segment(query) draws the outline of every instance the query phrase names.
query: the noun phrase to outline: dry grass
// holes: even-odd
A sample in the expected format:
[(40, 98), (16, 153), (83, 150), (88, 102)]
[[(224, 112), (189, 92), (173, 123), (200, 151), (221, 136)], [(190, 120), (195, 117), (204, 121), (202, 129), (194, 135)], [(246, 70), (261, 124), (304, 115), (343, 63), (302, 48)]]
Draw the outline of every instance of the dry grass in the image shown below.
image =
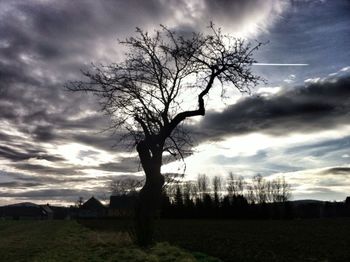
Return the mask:
[(203, 255), (192, 254), (181, 249), (170, 245), (166, 243), (158, 243), (153, 247), (149, 249), (141, 249), (134, 245), (130, 234), (124, 231), (94, 231), (82, 226), (74, 221), (0, 221), (0, 261), (33, 262), (53, 262), (74, 261), (83, 262), (87, 261), (102, 262), (110, 262), (114, 261), (121, 262), (173, 262), (218, 261)]

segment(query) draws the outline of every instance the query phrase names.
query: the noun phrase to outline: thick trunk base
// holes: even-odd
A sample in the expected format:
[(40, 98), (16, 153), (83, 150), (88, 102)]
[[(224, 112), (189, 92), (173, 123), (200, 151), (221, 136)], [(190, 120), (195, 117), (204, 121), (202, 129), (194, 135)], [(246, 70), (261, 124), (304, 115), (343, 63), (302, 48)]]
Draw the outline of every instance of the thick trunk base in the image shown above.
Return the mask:
[(139, 200), (136, 209), (136, 234), (138, 245), (145, 247), (149, 246), (154, 242), (155, 220), (161, 205), (162, 187), (164, 183), (164, 178), (160, 175), (153, 177), (150, 182), (150, 179), (146, 180), (146, 184), (141, 190), (139, 196)]

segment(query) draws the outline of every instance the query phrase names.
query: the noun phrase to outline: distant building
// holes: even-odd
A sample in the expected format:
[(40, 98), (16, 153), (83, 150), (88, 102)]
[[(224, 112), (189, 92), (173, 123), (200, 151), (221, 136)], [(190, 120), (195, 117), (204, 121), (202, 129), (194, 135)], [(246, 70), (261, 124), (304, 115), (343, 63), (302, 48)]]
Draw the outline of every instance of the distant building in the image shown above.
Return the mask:
[[(71, 215), (70, 208), (61, 206), (51, 206), (50, 204), (50, 207), (53, 212), (53, 219), (67, 220), (71, 218), (72, 217)], [(77, 213), (76, 211), (75, 213)]]
[(12, 219), (16, 220), (29, 219), (52, 219), (53, 217), (53, 212), (49, 205), (38, 205), (33, 203), (27, 202), (23, 202), (25, 203), (21, 203), (0, 207), (0, 217), (4, 219)]
[(82, 205), (79, 209), (78, 212), (78, 217), (81, 218), (94, 218), (103, 217), (107, 215), (107, 209), (99, 200), (94, 197), (92, 197), (84, 203)]
[(345, 201), (345, 205), (350, 207), (350, 196), (346, 197)]
[(108, 211), (108, 216), (117, 217), (133, 217), (135, 213), (135, 209), (138, 197), (137, 195), (133, 194), (131, 195), (119, 195), (113, 196), (113, 194), (110, 198), (110, 203)]

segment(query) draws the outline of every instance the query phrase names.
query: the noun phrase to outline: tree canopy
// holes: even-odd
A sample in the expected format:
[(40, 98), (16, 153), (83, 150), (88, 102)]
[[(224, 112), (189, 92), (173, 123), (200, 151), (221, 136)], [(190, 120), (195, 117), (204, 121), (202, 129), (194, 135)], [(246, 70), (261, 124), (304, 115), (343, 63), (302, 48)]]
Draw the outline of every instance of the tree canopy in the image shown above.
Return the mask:
[[(255, 61), (252, 56), (254, 51), (259, 47), (260, 43), (254, 46), (247, 42), (222, 33), (211, 24), (208, 33), (194, 33), (184, 36), (163, 26), (152, 35), (137, 28), (137, 35), (126, 39), (119, 43), (127, 47), (127, 51), (122, 62), (99, 66), (93, 65), (92, 70), (83, 72), (89, 81), (81, 81), (73, 82), (67, 87), (71, 90), (91, 92), (99, 98), (101, 109), (111, 117), (112, 123), (112, 128), (126, 130), (126, 134), (132, 136), (135, 146), (141, 141), (150, 141), (150, 149), (161, 141), (165, 141), (162, 151), (166, 151), (173, 156), (183, 156), (183, 150), (190, 140), (186, 132), (180, 128), (180, 124), (187, 118), (205, 115), (205, 98), (213, 86), (214, 80), (217, 79), (222, 85), (222, 97), (227, 89), (233, 87), (242, 92), (249, 92), (258, 82), (260, 78), (254, 75), (250, 70), (251, 66)], [(195, 95), (195, 100), (188, 107), (188, 94)]]
[[(145, 246), (152, 242), (154, 230), (154, 219), (160, 206), (163, 187), (165, 180), (161, 172), (161, 167), (163, 163), (163, 155), (184, 158), (184, 151), (189, 142), (186, 130), (181, 129), (181, 124), (187, 119), (197, 116), (205, 116), (205, 99), (214, 85), (214, 81), (218, 80), (221, 84), (223, 97), (230, 86), (242, 92), (248, 92), (260, 79), (251, 72), (251, 66), (254, 62), (253, 53), (260, 45), (253, 46), (241, 39), (237, 39), (224, 34), (211, 24), (209, 33), (194, 33), (184, 36), (163, 26), (152, 35), (137, 28), (137, 36), (128, 38), (120, 43), (128, 49), (123, 61), (104, 66), (93, 66), (93, 70), (83, 72), (89, 81), (81, 81), (73, 82), (67, 87), (73, 91), (83, 91), (92, 93), (98, 97), (103, 112), (111, 117), (113, 130), (122, 130), (132, 138), (140, 159), (141, 164), (146, 176), (145, 183), (139, 193), (139, 201), (136, 213), (136, 228), (139, 244)], [(193, 95), (193, 100), (189, 99)]]

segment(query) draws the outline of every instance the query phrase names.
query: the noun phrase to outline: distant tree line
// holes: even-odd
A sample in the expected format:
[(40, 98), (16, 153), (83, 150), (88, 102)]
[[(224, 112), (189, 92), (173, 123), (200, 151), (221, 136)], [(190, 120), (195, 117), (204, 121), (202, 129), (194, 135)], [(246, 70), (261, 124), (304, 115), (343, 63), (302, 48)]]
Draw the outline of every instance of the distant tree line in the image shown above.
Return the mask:
[(181, 181), (167, 185), (164, 190), (162, 216), (168, 218), (273, 218), (286, 218), (289, 214), (288, 201), (291, 196), (291, 185), (287, 183), (283, 177), (272, 180), (266, 180), (259, 174), (254, 176), (252, 180), (248, 182), (241, 176), (230, 173), (225, 180), (219, 176), (215, 176), (210, 180), (208, 176), (204, 174), (199, 174), (196, 181)]
[(230, 172), (225, 180), (218, 176), (214, 176), (211, 181), (208, 176), (204, 174), (199, 174), (196, 181), (178, 181), (169, 184), (164, 188), (166, 194), (170, 199), (171, 202), (181, 201), (191, 201), (195, 202), (202, 201), (206, 198), (210, 198), (215, 202), (219, 202), (226, 198), (236, 198), (243, 197), (250, 204), (274, 203), (279, 202), (285, 202), (289, 200), (291, 196), (291, 186), (285, 181), (284, 177), (280, 177), (273, 180), (266, 180), (259, 174), (255, 175), (249, 183), (242, 176), (238, 176)]
[[(272, 180), (268, 180), (258, 174), (248, 181), (241, 176), (229, 173), (225, 179), (220, 176), (214, 176), (211, 180), (206, 174), (199, 174), (196, 180), (186, 181), (180, 177), (171, 175), (167, 176), (167, 181), (163, 191), (162, 207), (160, 216), (164, 218), (197, 218), (252, 219), (282, 219), (305, 218), (333, 217), (350, 216), (350, 196), (343, 202), (303, 201), (290, 201), (292, 195), (291, 186), (282, 176)], [(134, 181), (131, 177), (112, 181), (110, 187), (112, 194), (121, 196), (137, 194), (137, 189), (141, 187), (143, 182), (142, 180)]]

